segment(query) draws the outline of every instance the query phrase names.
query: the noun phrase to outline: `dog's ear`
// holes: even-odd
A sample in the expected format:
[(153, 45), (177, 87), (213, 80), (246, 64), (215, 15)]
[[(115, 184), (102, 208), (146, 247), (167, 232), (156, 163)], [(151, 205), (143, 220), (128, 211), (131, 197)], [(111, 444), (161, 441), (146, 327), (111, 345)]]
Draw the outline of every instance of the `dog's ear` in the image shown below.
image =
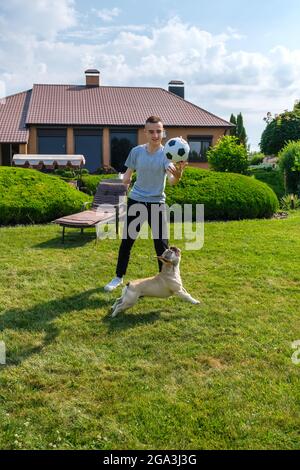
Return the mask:
[(171, 250), (177, 255), (181, 256), (181, 250), (178, 248), (174, 246), (170, 246), (170, 250)]

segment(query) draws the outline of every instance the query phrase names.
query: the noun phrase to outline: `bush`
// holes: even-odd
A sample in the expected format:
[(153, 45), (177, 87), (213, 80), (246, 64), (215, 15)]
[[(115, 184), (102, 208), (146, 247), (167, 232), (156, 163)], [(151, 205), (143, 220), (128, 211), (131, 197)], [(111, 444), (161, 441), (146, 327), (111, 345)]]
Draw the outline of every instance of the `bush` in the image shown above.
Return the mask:
[(270, 186), (277, 196), (279, 200), (285, 195), (284, 181), (282, 173), (278, 168), (274, 169), (271, 167), (264, 168), (259, 165), (259, 166), (255, 168), (251, 168), (250, 173), (256, 179), (265, 183)]
[(279, 205), (278, 200), (272, 189), (265, 184), (250, 177), (231, 173), (222, 173), (192, 168), (188, 168), (184, 171), (182, 179), (176, 186), (166, 185), (167, 204), (170, 205), (176, 203), (181, 205), (186, 204), (204, 204), (205, 220), (227, 220), (269, 217), (278, 210)]
[(80, 211), (84, 202), (91, 199), (90, 197), (73, 188), (56, 176), (42, 173), (36, 170), (11, 167), (0, 167), (0, 225), (8, 225), (38, 223), (43, 223), (51, 221), (59, 217)]
[(264, 170), (269, 172), (273, 171), (276, 167), (277, 166), (272, 163), (259, 163), (261, 164), (254, 165), (250, 165), (249, 168), (250, 171), (247, 173), (250, 174), (254, 171), (259, 170)]
[(258, 165), (262, 163), (263, 163), (263, 158), (264, 160), (265, 156), (264, 154), (259, 152), (255, 152), (249, 156), (249, 164), (252, 165)]
[(115, 175), (119, 173), (115, 168), (111, 167), (102, 167), (98, 168), (96, 173), (98, 174), (109, 175), (113, 174)]
[(55, 169), (53, 173), (63, 178), (70, 179), (79, 179), (81, 175), (85, 175), (89, 174), (89, 171), (86, 169), (80, 169), (69, 168), (65, 169)]
[(238, 143), (238, 139), (233, 136), (224, 136), (219, 140), (215, 146), (209, 149), (207, 153), (208, 161), (213, 169), (216, 171), (225, 172), (242, 173), (246, 172), (249, 164), (248, 162), (247, 151), (244, 145)]
[(279, 167), (282, 173), (286, 175), (286, 192), (292, 193), (296, 193), (300, 194), (300, 140), (296, 141), (292, 141), (288, 142), (286, 146), (282, 150), (279, 154)]
[(114, 174), (102, 174), (100, 175), (84, 175), (82, 178), (82, 186), (80, 189), (88, 194), (93, 195), (97, 192), (96, 191), (98, 185), (100, 181), (104, 179), (117, 178), (118, 175)]
[(297, 195), (293, 194), (289, 194), (281, 198), (280, 204), (282, 209), (287, 210), (292, 210), (300, 208), (300, 200)]

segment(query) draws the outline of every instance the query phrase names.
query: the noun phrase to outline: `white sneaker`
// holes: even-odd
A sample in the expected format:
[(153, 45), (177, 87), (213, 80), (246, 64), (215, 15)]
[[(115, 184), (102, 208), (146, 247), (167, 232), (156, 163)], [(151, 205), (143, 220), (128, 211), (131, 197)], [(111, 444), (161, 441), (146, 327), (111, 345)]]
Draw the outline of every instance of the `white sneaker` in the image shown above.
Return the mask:
[(123, 278), (115, 277), (104, 287), (104, 290), (109, 292), (113, 290), (119, 286), (119, 285), (123, 284)]

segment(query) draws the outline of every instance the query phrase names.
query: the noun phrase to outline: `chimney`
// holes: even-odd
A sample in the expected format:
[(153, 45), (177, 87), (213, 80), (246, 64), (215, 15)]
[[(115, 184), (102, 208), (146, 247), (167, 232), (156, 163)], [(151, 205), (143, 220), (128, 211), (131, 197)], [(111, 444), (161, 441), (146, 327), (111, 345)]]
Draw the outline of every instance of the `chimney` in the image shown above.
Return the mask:
[(184, 99), (184, 83), (183, 81), (175, 80), (171, 80), (168, 85), (168, 91), (171, 92)]
[(93, 87), (99, 87), (100, 85), (100, 72), (96, 69), (89, 69), (85, 71), (86, 81), (86, 86)]

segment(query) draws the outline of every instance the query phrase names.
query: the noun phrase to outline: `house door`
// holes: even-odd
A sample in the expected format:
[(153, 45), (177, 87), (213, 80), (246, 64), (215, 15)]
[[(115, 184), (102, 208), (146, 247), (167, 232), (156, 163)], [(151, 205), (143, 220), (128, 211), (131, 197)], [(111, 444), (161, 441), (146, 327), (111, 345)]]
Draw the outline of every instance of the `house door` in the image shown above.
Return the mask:
[(1, 144), (0, 160), (0, 164), (4, 166), (11, 166), (13, 154), (19, 153), (19, 146), (18, 144), (14, 144), (4, 143), (5, 144)]
[(75, 149), (75, 153), (84, 155), (86, 162), (85, 166), (89, 171), (91, 173), (95, 173), (98, 169), (102, 167), (102, 129), (74, 129)]

